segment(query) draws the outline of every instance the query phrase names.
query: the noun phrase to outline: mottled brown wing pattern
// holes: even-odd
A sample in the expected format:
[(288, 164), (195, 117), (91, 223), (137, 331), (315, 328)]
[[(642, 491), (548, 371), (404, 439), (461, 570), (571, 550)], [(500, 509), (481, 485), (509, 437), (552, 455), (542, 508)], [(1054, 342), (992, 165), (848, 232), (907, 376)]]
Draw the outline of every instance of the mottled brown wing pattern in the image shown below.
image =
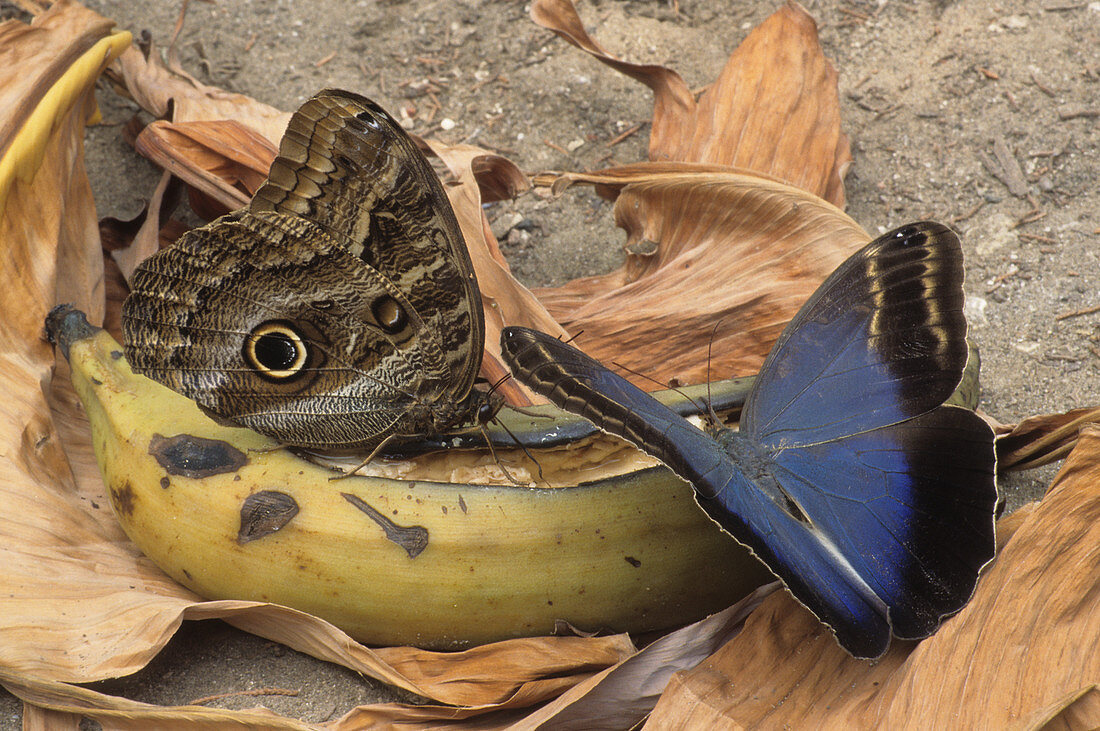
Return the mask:
[(486, 398), (472, 386), (481, 360), (484, 328), (477, 285), (454, 215), (433, 171), (400, 127), (372, 102), (347, 92), (326, 91), (311, 99), (293, 117), (269, 178), (249, 207), (194, 230), (138, 267), (122, 314), (127, 357), (136, 370), (192, 398), (216, 417), (260, 431), (285, 443), (321, 450), (371, 450), (388, 437), (438, 433), (473, 421)]
[(463, 372), (459, 396), (469, 390), (478, 372), (484, 342), (484, 325), (479, 293), (473, 267), (457, 221), (440, 181), (413, 141), (381, 107), (364, 97), (330, 89), (308, 101), (292, 118), (266, 182), (249, 205), (252, 212), (273, 211), (311, 219), (405, 292), (416, 310), (435, 326), (446, 328), (440, 345), (452, 371)]

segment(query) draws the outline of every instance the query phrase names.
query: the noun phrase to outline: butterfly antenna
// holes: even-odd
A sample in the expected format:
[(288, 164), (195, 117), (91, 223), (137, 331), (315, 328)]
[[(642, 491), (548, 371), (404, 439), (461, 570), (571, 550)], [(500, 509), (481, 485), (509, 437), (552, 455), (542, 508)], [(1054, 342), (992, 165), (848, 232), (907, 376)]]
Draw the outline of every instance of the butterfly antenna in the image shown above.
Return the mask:
[(673, 390), (689, 401), (701, 412), (705, 411), (704, 406), (679, 388), (663, 383), (648, 375), (635, 370), (618, 362), (612, 361), (612, 365), (620, 369), (645, 380), (649, 381), (662, 389), (668, 389)]
[(706, 370), (707, 392), (707, 412), (714, 428), (718, 428), (723, 425), (713, 408), (713, 399), (711, 389), (712, 378), (711, 377), (712, 349), (718, 328), (724, 318), (719, 318), (712, 329), (711, 337), (708, 342), (707, 367)]
[(484, 424), (478, 424), (479, 428), (491, 454), (496, 464), (502, 471), (509, 482), (516, 486), (524, 487), (528, 485), (517, 480), (505, 466), (496, 453), (495, 449)]
[(510, 379), (512, 378), (512, 373), (506, 373), (497, 380), (496, 382), (492, 383), (488, 391), (487, 390), (487, 395), (491, 395), (493, 393), (501, 386)]

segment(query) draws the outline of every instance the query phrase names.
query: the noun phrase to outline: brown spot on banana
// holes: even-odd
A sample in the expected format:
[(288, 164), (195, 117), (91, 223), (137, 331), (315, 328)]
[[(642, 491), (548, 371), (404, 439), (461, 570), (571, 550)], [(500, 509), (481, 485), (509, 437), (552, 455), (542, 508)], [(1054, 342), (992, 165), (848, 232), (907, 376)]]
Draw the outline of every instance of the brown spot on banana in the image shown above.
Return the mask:
[(210, 439), (183, 434), (170, 437), (154, 434), (150, 442), (148, 451), (169, 474), (199, 479), (230, 472), (235, 472), (249, 462), (245, 454), (225, 441)]
[(291, 495), (272, 490), (265, 490), (249, 495), (243, 502), (240, 513), (240, 526), (237, 538), (238, 544), (244, 544), (271, 535), (286, 526), (299, 513), (299, 505)]
[(369, 517), (382, 528), (387, 538), (405, 549), (410, 558), (415, 558), (428, 546), (429, 534), (425, 527), (417, 525), (411, 526), (399, 526), (387, 517), (357, 496), (349, 493), (341, 493), (346, 500)]
[(112, 502), (115, 509), (118, 514), (128, 516), (132, 515), (136, 501), (136, 497), (133, 488), (128, 480), (123, 482), (120, 486), (112, 486), (109, 491)]

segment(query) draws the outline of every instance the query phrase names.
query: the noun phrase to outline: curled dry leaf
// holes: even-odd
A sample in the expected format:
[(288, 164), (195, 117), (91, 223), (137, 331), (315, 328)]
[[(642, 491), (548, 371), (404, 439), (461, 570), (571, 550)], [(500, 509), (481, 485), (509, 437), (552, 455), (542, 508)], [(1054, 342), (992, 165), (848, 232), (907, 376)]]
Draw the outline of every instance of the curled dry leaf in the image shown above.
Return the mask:
[[(870, 237), (858, 224), (830, 203), (799, 189), (750, 174), (688, 171), (671, 173), (666, 163), (653, 173), (640, 166), (572, 178), (621, 189), (614, 208), (616, 223), (627, 231), (627, 249), (645, 248), (644, 253), (631, 253), (621, 268), (607, 275), (579, 279), (557, 288), (536, 290), (536, 295), (565, 329), (578, 334), (577, 342), (593, 357), (637, 370), (658, 381), (701, 382), (710, 373), (723, 377), (755, 372), (784, 325), (826, 276)], [(652, 381), (637, 380), (639, 386), (652, 388)], [(712, 361), (706, 358), (713, 337)]]
[[(628, 255), (622, 267), (608, 275), (578, 279), (561, 287), (535, 291), (549, 312), (567, 329), (578, 334), (578, 344), (597, 359), (616, 362), (658, 381), (700, 382), (711, 373), (722, 376), (755, 372), (786, 322), (827, 275), (870, 237), (836, 207), (844, 205), (843, 175), (851, 161), (847, 137), (841, 132), (835, 70), (822, 54), (812, 18), (796, 3), (787, 3), (747, 37), (697, 104), (678, 75), (661, 67), (631, 64), (608, 55), (586, 32), (570, 1), (542, 0), (532, 6), (532, 18), (601, 61), (647, 84), (656, 94), (650, 161), (591, 173), (538, 178), (558, 189), (576, 182), (592, 184), (602, 196), (615, 199), (616, 223), (626, 230)], [(714, 359), (707, 363), (712, 334)], [(640, 387), (653, 383), (634, 377)]]
[(572, 3), (567, 0), (539, 0), (531, 6), (532, 19), (603, 62), (650, 87), (655, 93), (653, 124), (649, 152), (650, 159), (710, 163), (736, 167), (776, 177), (843, 207), (845, 202), (843, 177), (852, 160), (847, 136), (841, 131), (836, 71), (823, 54), (812, 17), (798, 4), (790, 1), (754, 30), (732, 54), (725, 68), (696, 103), (681, 76), (661, 66), (632, 64), (611, 56), (588, 35)]
[[(104, 242), (104, 249), (110, 252), (118, 267), (124, 283), (128, 281), (137, 265), (160, 248), (161, 221), (163, 216), (168, 215), (178, 202), (180, 185), (170, 173), (164, 172), (145, 209), (138, 217), (124, 225), (129, 230), (115, 231), (122, 234), (111, 246)], [(115, 316), (120, 315), (121, 303), (128, 291), (122, 291), (122, 298), (108, 305), (108, 311)], [(107, 222), (101, 220), (100, 224), (101, 236)], [(110, 291), (107, 300), (112, 300)], [(132, 230), (136, 224), (136, 231)]]
[(1047, 414), (1030, 417), (1014, 425), (998, 425), (996, 429), (999, 437), (997, 442), (998, 466), (999, 470), (1023, 470), (1035, 468), (1063, 458), (1075, 447), (1080, 430), (1086, 425), (1100, 423), (1100, 407), (1088, 407), (1073, 410), (1060, 414)]
[(135, 145), (138, 152), (164, 169), (170, 169), (187, 184), (215, 200), (221, 207), (215, 211), (196, 211), (205, 218), (211, 218), (246, 205), (265, 178), (278, 149), (275, 145), (250, 127), (231, 119), (211, 121), (171, 123), (156, 121), (145, 127), (137, 137)]
[(431, 705), (380, 704), (360, 707), (348, 713), (335, 724), (334, 729), (383, 729), (398, 724), (404, 729), (432, 729), (467, 726), (470, 720), (480, 729), (506, 728), (512, 731), (541, 728), (567, 729), (632, 728), (652, 709), (671, 674), (680, 669), (692, 667), (739, 632), (745, 618), (778, 583), (758, 590), (731, 607), (655, 640), (644, 649), (593, 675), (534, 712), (520, 716), (508, 702), (493, 708), (450, 708)]
[(290, 114), (241, 94), (202, 84), (192, 77), (173, 70), (163, 63), (158, 50), (151, 43), (145, 51), (133, 46), (122, 55), (108, 73), (119, 91), (131, 97), (141, 108), (158, 119), (167, 119), (171, 109), (171, 122), (214, 121), (232, 119), (251, 128), (273, 143), (278, 143), (289, 121)]
[(666, 157), (661, 141), (677, 135), (684, 122), (696, 109), (696, 103), (690, 90), (682, 78), (674, 71), (658, 65), (632, 63), (613, 56), (604, 50), (587, 32), (571, 0), (536, 0), (531, 6), (530, 13), (534, 22), (552, 31), (571, 44), (585, 51), (603, 63), (649, 87), (655, 94), (650, 149), (650, 158), (655, 159)]
[[(136, 148), (161, 167), (171, 167), (199, 196), (192, 195), (193, 202), (205, 217), (211, 218), (244, 205), (266, 174), (291, 114), (246, 96), (203, 84), (175, 64), (166, 65), (151, 40), (144, 48), (130, 47), (107, 72), (117, 91), (133, 99), (144, 110), (158, 119), (138, 136)], [(215, 204), (202, 200), (207, 195)]]
[[(112, 32), (114, 22), (79, 5), (58, 4), (39, 16), (32, 26), (13, 19), (0, 23), (0, 46), (3, 50), (4, 63), (0, 69), (0, 109), (4, 110), (0, 123), (0, 153), (5, 156), (17, 134), (26, 124), (48, 89), (78, 63), (86, 65), (98, 75), (98, 65), (104, 60), (112, 60), (119, 52), (114, 46), (106, 57), (87, 53)], [(124, 47), (130, 39), (128, 34), (119, 34), (115, 42)]]
[(655, 640), (639, 652), (571, 689), (516, 725), (516, 730), (542, 728), (589, 730), (595, 728), (634, 728), (650, 713), (674, 672), (694, 667), (740, 632), (746, 619), (766, 597), (781, 585), (775, 582), (760, 588), (731, 607)]

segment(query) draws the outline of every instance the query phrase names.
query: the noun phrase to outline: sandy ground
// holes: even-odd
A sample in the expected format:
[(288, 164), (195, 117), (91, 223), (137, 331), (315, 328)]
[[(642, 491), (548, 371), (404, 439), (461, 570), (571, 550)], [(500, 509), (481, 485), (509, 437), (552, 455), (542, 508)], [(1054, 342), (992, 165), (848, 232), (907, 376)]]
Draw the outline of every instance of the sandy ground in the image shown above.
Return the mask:
[[(1100, 286), (1100, 3), (1069, 0), (843, 0), (806, 3), (819, 22), (823, 47), (840, 72), (841, 110), (856, 160), (847, 179), (848, 213), (873, 233), (928, 217), (953, 224), (963, 236), (968, 268), (967, 294), (973, 334), (983, 354), (983, 408), (1003, 421), (1100, 402), (1100, 312), (1092, 313)], [(504, 153), (526, 170), (585, 169), (644, 159), (648, 125), (613, 147), (607, 143), (651, 115), (649, 91), (600, 65), (530, 22), (523, 3), (485, 0), (345, 0), (242, 2), (193, 2), (179, 43), (185, 66), (204, 81), (242, 92), (290, 111), (323, 86), (345, 87), (373, 97), (389, 108), (416, 107), (418, 133), (474, 143)], [(98, 686), (142, 701), (175, 704), (210, 695), (267, 687), (297, 690), (298, 696), (232, 697), (212, 704), (238, 708), (261, 704), (311, 721), (337, 717), (353, 705), (390, 696), (390, 691), (343, 670), (214, 622), (190, 623), (143, 674)], [(778, 0), (708, 1), (640, 1), (602, 0), (578, 5), (588, 28), (610, 51), (631, 60), (666, 64), (678, 70), (693, 88), (708, 84), (749, 29), (777, 8)], [(529, 195), (488, 212), (516, 274), (529, 285), (557, 283), (617, 266), (624, 235), (611, 224), (609, 205), (580, 189), (555, 202)], [(153, 189), (158, 173), (123, 142), (119, 131), (135, 110), (107, 92), (100, 94), (106, 123), (89, 131), (86, 157), (101, 216), (132, 217)], [(90, 0), (87, 4), (135, 33), (145, 30), (165, 44), (179, 11), (178, 3)], [(1004, 480), (1011, 506), (1040, 495), (1053, 474), (1053, 467)], [(19, 728), (20, 704), (0, 691), (0, 728)]]

